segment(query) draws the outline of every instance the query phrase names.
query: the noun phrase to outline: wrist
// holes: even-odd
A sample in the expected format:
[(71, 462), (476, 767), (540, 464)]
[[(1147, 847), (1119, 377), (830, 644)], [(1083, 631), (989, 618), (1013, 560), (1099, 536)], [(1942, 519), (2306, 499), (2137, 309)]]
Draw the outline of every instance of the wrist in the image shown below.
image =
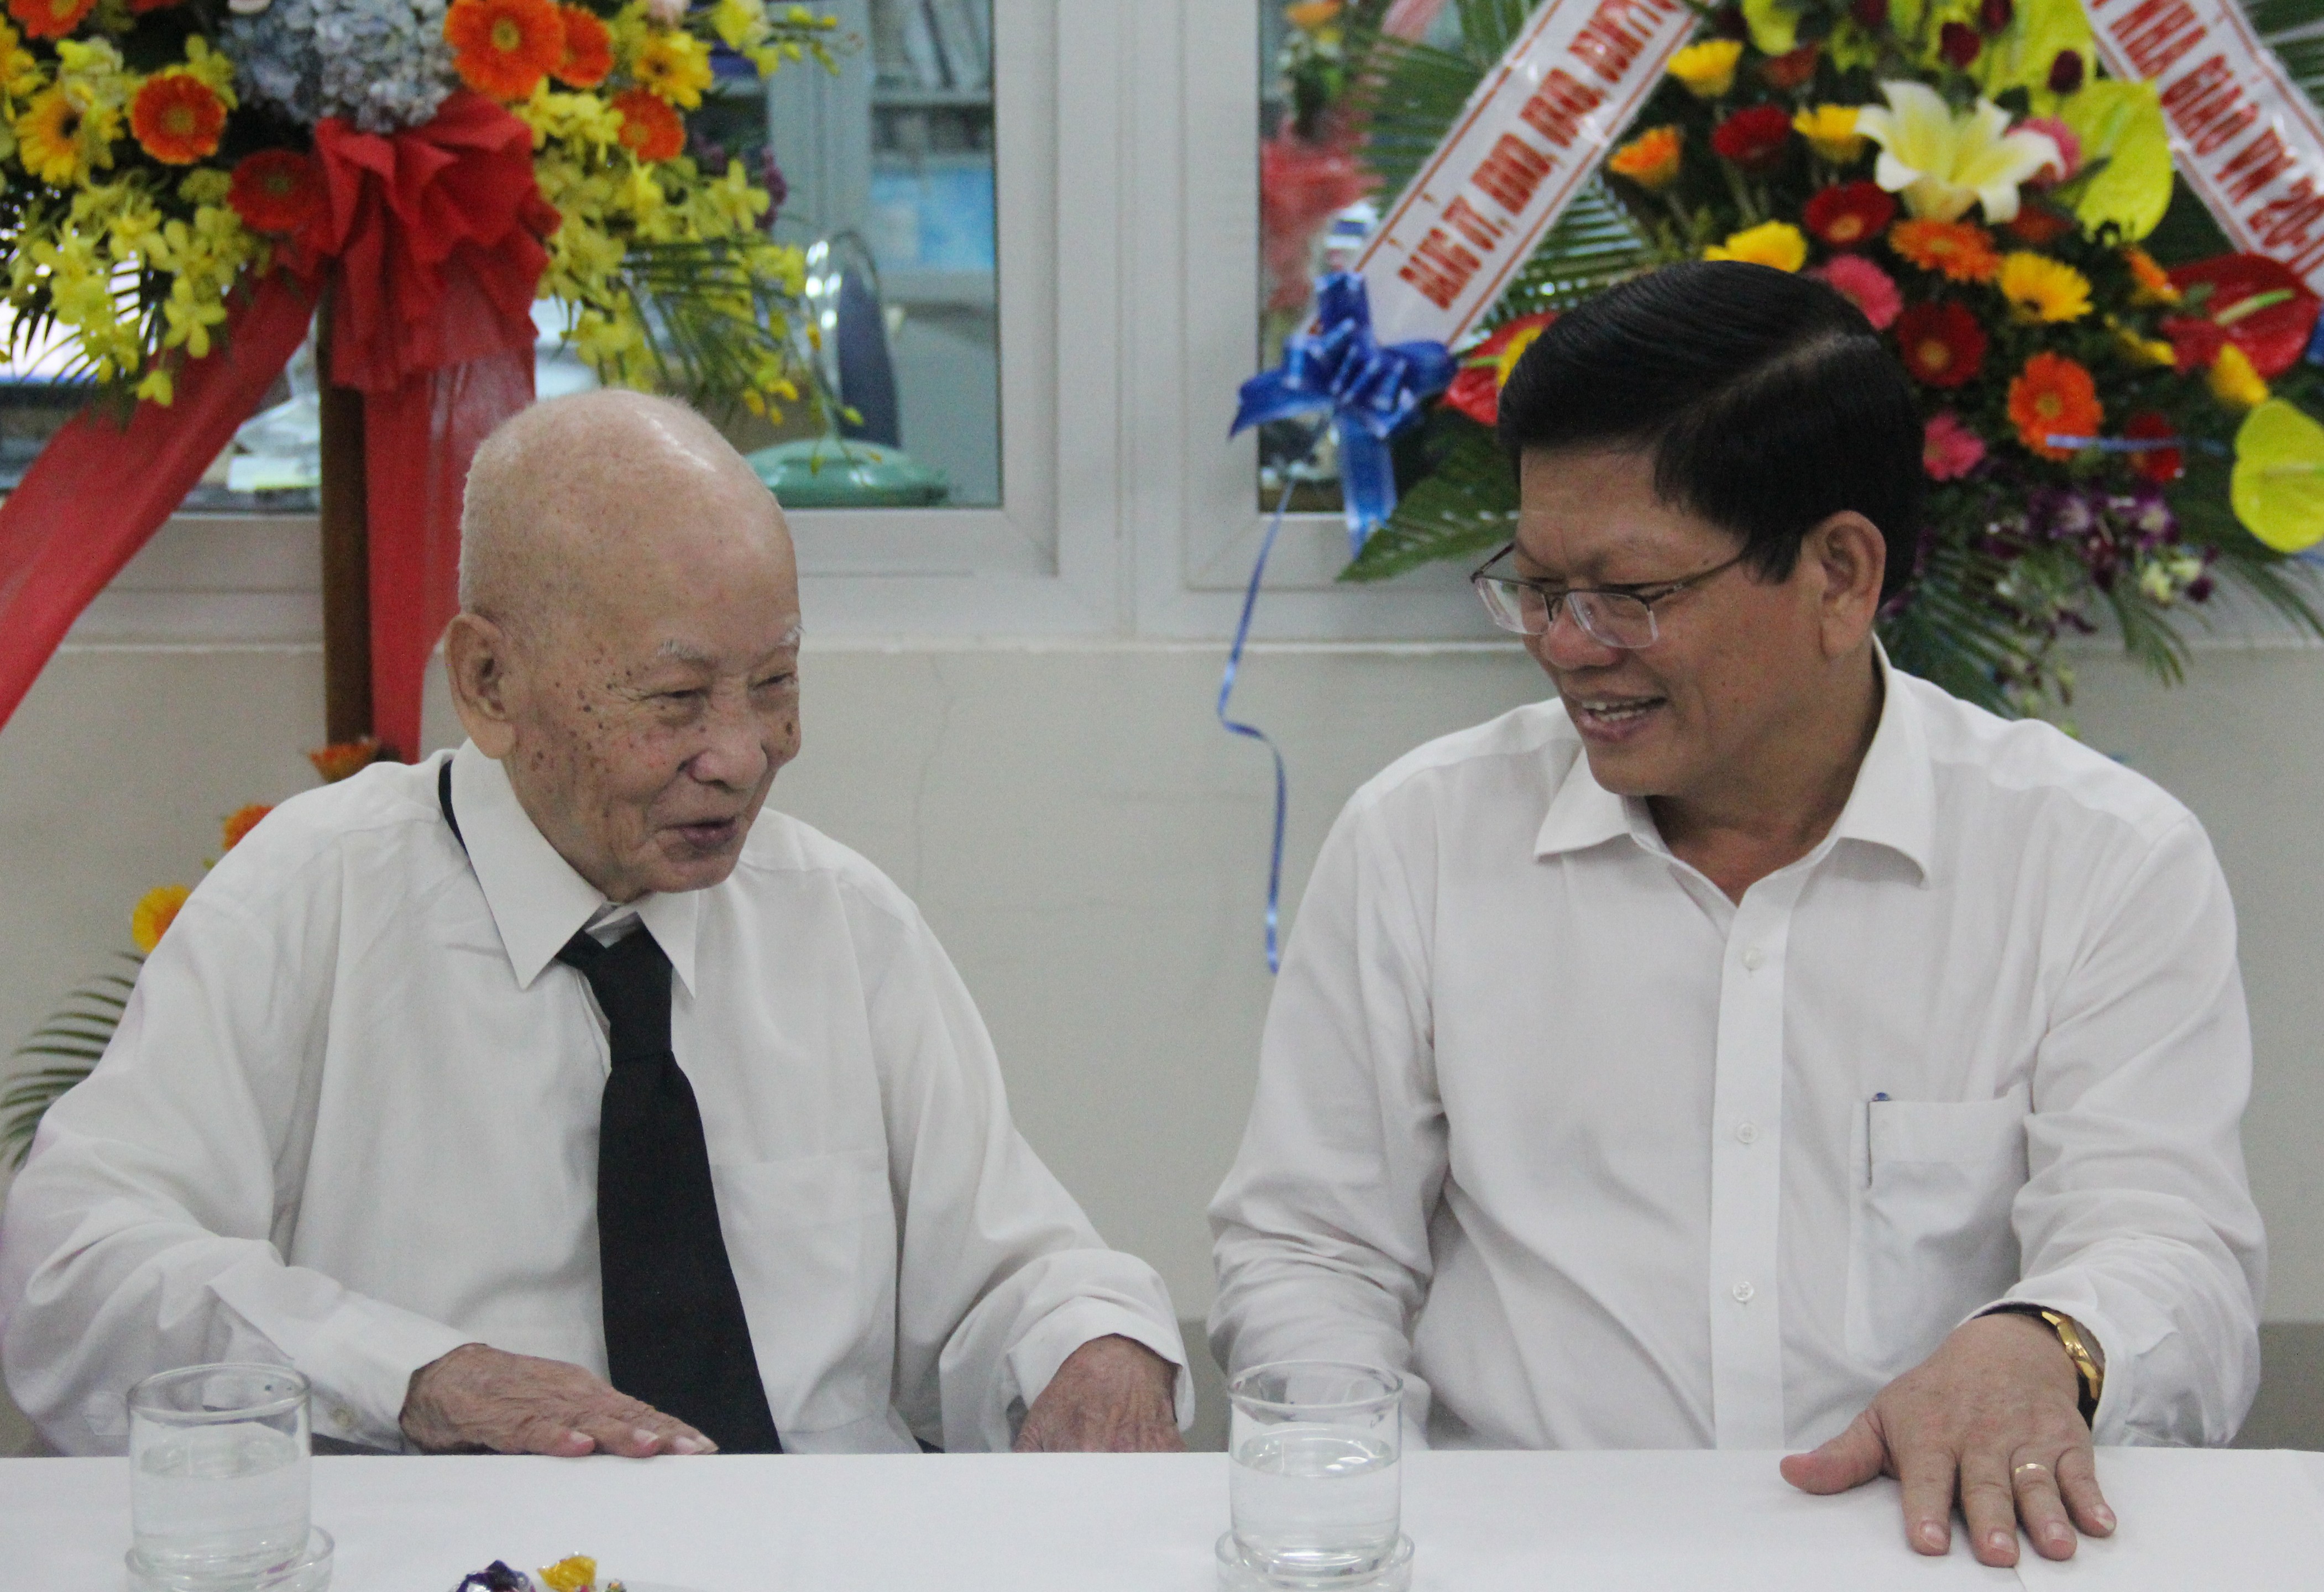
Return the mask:
[(2062, 1311), (2026, 1302), (2012, 1302), (1988, 1309), (1985, 1316), (2013, 1315), (2046, 1329), (2059, 1347), (2073, 1374), (2078, 1408), (2087, 1425), (2093, 1427), (2104, 1388), (2105, 1360), (2103, 1348), (2075, 1318)]

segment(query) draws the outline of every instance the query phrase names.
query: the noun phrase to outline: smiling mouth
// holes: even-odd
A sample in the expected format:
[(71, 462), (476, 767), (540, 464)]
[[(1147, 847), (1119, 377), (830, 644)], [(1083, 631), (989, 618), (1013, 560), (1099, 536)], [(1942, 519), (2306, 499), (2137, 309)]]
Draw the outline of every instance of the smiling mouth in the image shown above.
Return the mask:
[(1655, 710), (1666, 705), (1666, 699), (1657, 696), (1612, 699), (1568, 698), (1568, 705), (1574, 722), (1586, 737), (1607, 740), (1622, 739), (1646, 722)]

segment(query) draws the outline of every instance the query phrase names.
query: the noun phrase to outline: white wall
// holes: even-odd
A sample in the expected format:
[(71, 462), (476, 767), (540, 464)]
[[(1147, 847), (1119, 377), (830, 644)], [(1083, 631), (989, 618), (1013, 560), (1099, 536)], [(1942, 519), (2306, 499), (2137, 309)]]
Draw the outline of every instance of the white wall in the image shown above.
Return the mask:
[[(1264, 751), (1220, 730), (1211, 716), (1222, 653), (1215, 647), (1079, 644), (809, 651), (806, 752), (777, 786), (777, 803), (866, 852), (918, 898), (961, 967), (998, 1039), (1023, 1127), (1112, 1240), (1155, 1261), (1189, 1316), (1206, 1307), (1210, 1288), (1202, 1208), (1238, 1140), (1268, 985), (1259, 950), (1270, 778)], [(11, 1041), (125, 940), (129, 905), (152, 882), (194, 879), (226, 811), (313, 783), (300, 753), (319, 738), (318, 658), (296, 648), (270, 650), (72, 649), (59, 657), (0, 739), (0, 1035)], [(2237, 896), (2258, 1054), (2258, 1090), (2246, 1139), (2275, 1247), (2270, 1319), (2324, 1321), (2324, 1180), (2312, 1147), (2324, 1134), (2324, 985), (2314, 967), (2324, 933), (2324, 833), (2310, 809), (2324, 785), (2324, 652), (2282, 649), (2200, 654), (2188, 686), (2163, 692), (2107, 656), (2084, 659), (2079, 715), (2087, 737), (2180, 793), (2209, 825)], [(1238, 708), (1278, 736), (1290, 764), (1293, 798), (1286, 879), (1286, 916), (1336, 805), (1368, 774), (1416, 741), (1528, 699), (1542, 688), (1530, 663), (1511, 650), (1261, 649), (1248, 660)]]

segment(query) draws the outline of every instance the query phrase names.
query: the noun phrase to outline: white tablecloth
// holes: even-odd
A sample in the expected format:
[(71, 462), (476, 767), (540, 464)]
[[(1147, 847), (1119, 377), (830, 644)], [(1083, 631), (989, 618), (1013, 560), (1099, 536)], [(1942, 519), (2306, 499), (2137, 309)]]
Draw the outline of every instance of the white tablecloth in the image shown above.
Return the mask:
[[(1222, 1455), (604, 1459), (334, 1458), (314, 1462), (314, 1519), (338, 1540), (336, 1592), (447, 1592), (461, 1575), (498, 1558), (529, 1569), (576, 1551), (595, 1554), (606, 1574), (713, 1592), (1206, 1592), (1214, 1583), (1212, 1545), (1227, 1523), (1226, 1461)], [(1405, 1525), (1417, 1543), (1416, 1592), (1546, 1592), (1602, 1587), (1649, 1592), (1865, 1592), (1865, 1588), (2075, 1585), (2090, 1592), (2324, 1589), (2324, 1455), (2124, 1449), (2101, 1454), (2101, 1477), (2123, 1521), (2119, 1534), (2056, 1568), (2030, 1556), (2018, 1572), (1980, 1568), (1958, 1543), (1950, 1560), (1923, 1560), (1904, 1547), (1894, 1485), (1883, 1482), (1836, 1499), (1808, 1498), (1781, 1482), (1772, 1453), (1415, 1453), (1406, 1462)], [(0, 1459), (0, 1588), (109, 1592), (123, 1586), (127, 1521), (125, 1460)]]

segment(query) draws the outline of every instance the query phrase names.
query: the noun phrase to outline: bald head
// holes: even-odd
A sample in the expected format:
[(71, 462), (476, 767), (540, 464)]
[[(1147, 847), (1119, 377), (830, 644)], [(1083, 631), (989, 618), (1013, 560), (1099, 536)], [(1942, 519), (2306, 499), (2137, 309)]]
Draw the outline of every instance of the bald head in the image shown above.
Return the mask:
[(776, 501), (724, 439), (694, 411), (670, 400), (609, 390), (541, 403), (513, 417), (478, 448), (468, 479), (463, 524), (461, 610), (446, 634), (446, 664), (456, 708), (476, 748), (501, 763), (533, 824), (574, 870), (613, 900), (715, 885), (730, 872), (777, 770), (798, 751), (798, 595), (791, 542)]
[(525, 634), (538, 634), (550, 619), (580, 614), (659, 566), (759, 551), (792, 562), (788, 529), (771, 494), (745, 461), (706, 419), (674, 399), (605, 389), (552, 400), (521, 411), (496, 429), (477, 450), (466, 484), (459, 592), (462, 607)]

